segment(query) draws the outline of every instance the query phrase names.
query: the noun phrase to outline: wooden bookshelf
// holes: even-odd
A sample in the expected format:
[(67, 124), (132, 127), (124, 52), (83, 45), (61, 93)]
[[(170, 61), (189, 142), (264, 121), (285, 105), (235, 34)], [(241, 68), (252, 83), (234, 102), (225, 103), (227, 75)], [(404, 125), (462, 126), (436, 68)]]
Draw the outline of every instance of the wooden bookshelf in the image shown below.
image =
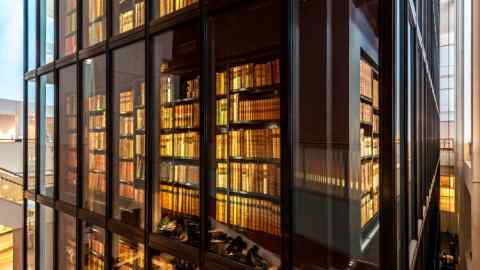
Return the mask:
[(379, 181), (380, 173), (379, 169), (380, 163), (379, 159), (380, 149), (379, 134), (380, 136), (380, 117), (378, 75), (376, 70), (366, 59), (362, 59), (360, 63), (360, 151), (360, 156), (361, 160), (360, 169), (360, 190), (361, 194), (360, 203), (360, 223), (363, 231), (372, 227), (371, 224), (375, 221), (379, 211)]

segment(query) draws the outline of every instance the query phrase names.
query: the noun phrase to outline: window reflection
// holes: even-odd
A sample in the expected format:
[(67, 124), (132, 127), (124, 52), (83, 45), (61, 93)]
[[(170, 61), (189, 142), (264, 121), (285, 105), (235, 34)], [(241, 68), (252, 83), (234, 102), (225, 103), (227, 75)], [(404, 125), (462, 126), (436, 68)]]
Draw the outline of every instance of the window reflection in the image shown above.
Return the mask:
[(88, 47), (96, 44), (100, 42), (105, 40), (106, 35), (105, 20), (105, 12), (106, 0), (83, 0), (83, 31), (84, 47)]
[(114, 83), (113, 100), (113, 158), (114, 192), (114, 217), (124, 223), (139, 227), (144, 227), (145, 177), (145, 77), (144, 71), (145, 63), (144, 51), (145, 47), (143, 41), (120, 49), (113, 52), (113, 64), (114, 70), (113, 79)]
[(60, 19), (59, 28), (60, 40), (59, 49), (60, 53), (60, 57), (64, 56), (69, 55), (75, 52), (77, 48), (76, 40), (77, 34), (77, 0), (65, 0), (59, 1)]
[(40, 65), (44, 65), (49, 63), (54, 60), (54, 52), (55, 46), (54, 42), (55, 38), (55, 7), (54, 0), (40, 0)]
[(106, 61), (105, 56), (100, 56), (83, 61), (83, 139), (83, 162), (82, 167), (84, 180), (83, 189), (83, 207), (100, 214), (105, 214), (106, 170), (106, 152), (107, 148), (106, 125), (106, 111), (107, 107), (106, 96)]
[(28, 130), (27, 131), (28, 136), (27, 141), (27, 185), (26, 190), (33, 192), (36, 190), (36, 144), (37, 129), (36, 125), (37, 121), (36, 106), (37, 102), (36, 100), (37, 96), (36, 85), (36, 80), (29, 80), (27, 83), (28, 98), (27, 111)]
[(39, 229), (38, 233), (39, 241), (38, 240), (39, 245), (38, 249), (39, 257), (38, 259), (39, 263), (39, 270), (49, 270), (53, 269), (54, 247), (54, 210), (46, 206), (40, 205), (39, 208)]
[(58, 217), (57, 252), (57, 257), (58, 269), (67, 270), (76, 270), (76, 222), (75, 218), (69, 215), (59, 212)]
[(40, 185), (40, 194), (51, 197), (53, 197), (54, 181), (54, 161), (55, 153), (54, 155), (55, 135), (55, 94), (53, 73), (48, 74), (40, 77), (40, 121), (39, 125), (40, 133), (40, 173), (39, 177)]
[(72, 66), (67, 68), (60, 70), (59, 87), (59, 136), (58, 140), (59, 152), (59, 169), (58, 173), (59, 195), (59, 199), (72, 204), (76, 204), (77, 163), (77, 111), (76, 66)]
[(105, 231), (101, 228), (97, 226), (85, 222), (83, 223), (82, 248), (82, 262), (81, 269), (88, 270), (104, 270), (104, 251)]
[(26, 265), (27, 270), (35, 270), (36, 260), (36, 231), (35, 233), (36, 227), (36, 205), (34, 201), (28, 200), (26, 205), (27, 209), (26, 216), (26, 241), (23, 242), (26, 246), (26, 254), (27, 258), (26, 259), (27, 267)]
[(36, 24), (36, 15), (37, 5), (36, 7), (37, 0), (29, 0), (24, 2), (27, 6), (27, 34), (26, 39), (27, 37), (27, 71), (35, 69), (36, 65), (36, 54), (37, 56), (36, 47), (36, 37), (37, 33)]

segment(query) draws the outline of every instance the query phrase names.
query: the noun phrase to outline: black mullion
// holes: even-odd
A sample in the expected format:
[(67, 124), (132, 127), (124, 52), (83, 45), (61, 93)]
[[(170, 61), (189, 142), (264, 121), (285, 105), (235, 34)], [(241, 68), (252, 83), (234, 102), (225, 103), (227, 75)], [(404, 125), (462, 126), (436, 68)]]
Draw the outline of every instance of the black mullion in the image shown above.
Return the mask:
[(395, 81), (396, 68), (395, 53), (396, 46), (395, 42), (396, 24), (396, 1), (380, 1), (379, 14), (380, 21), (379, 26), (380, 81), (380, 89), (383, 89), (380, 99), (380, 107), (385, 108), (380, 119), (380, 126), (382, 133), (380, 136), (380, 169), (380, 216), (380, 269), (396, 269), (396, 234), (395, 219), (396, 215), (395, 202), (396, 198), (395, 183), (396, 178), (395, 135), (395, 111), (396, 107), (395, 98), (395, 90), (397, 89)]
[(409, 86), (408, 75), (408, 70), (410, 67), (408, 64), (408, 54), (409, 50), (408, 37), (408, 22), (407, 5), (406, 1), (399, 1), (399, 16), (398, 20), (400, 24), (400, 32), (398, 38), (399, 49), (401, 57), (398, 59), (400, 71), (399, 88), (395, 91), (400, 92), (398, 113), (397, 117), (400, 122), (400, 130), (398, 130), (400, 141), (399, 153), (400, 157), (400, 175), (396, 182), (400, 181), (400, 200), (397, 211), (400, 211), (400, 219), (397, 223), (397, 233), (399, 230), (400, 239), (396, 239), (401, 243), (397, 242), (396, 247), (401, 247), (397, 259), (399, 269), (405, 269), (409, 266), (408, 248), (409, 244), (408, 211), (408, 201), (409, 195), (408, 188), (409, 164), (407, 159), (408, 151), (408, 116), (410, 112), (408, 110), (408, 90)]
[(144, 138), (145, 142), (144, 149), (145, 156), (144, 157), (145, 170), (144, 175), (144, 198), (144, 229), (145, 233), (144, 242), (144, 252), (145, 256), (144, 265), (144, 270), (150, 270), (152, 254), (149, 244), (150, 234), (152, 230), (152, 219), (153, 215), (152, 210), (152, 193), (153, 169), (155, 165), (150, 149), (153, 149), (153, 136), (154, 132), (152, 132), (153, 122), (150, 122), (155, 118), (152, 114), (153, 110), (152, 109), (155, 104), (152, 92), (152, 78), (151, 69), (153, 56), (153, 52), (151, 48), (151, 42), (149, 30), (150, 14), (150, 3), (147, 1), (144, 2), (144, 23), (145, 39), (144, 43), (145, 55), (145, 68), (144, 81), (145, 85), (144, 90), (144, 127), (145, 133)]
[[(106, 136), (107, 140), (106, 145), (107, 160), (106, 165), (106, 182), (105, 208), (105, 224), (107, 225), (110, 217), (112, 205), (111, 203), (112, 199), (111, 170), (111, 149), (112, 143), (111, 136), (111, 97), (110, 99), (112, 81), (111, 66), (111, 48), (109, 48), (110, 39), (112, 34), (112, 16), (113, 12), (112, 7), (112, 1), (107, 0), (105, 3), (105, 13), (106, 35), (105, 39), (106, 45), (105, 57), (106, 61), (106, 71), (105, 75), (106, 83)], [(105, 229), (104, 258), (105, 263), (103, 267), (110, 270), (112, 261), (111, 255), (112, 239), (112, 233), (108, 230), (106, 225)]]
[(82, 123), (83, 115), (83, 109), (82, 105), (83, 101), (83, 85), (82, 74), (83, 70), (82, 63), (79, 59), (79, 51), (83, 44), (83, 30), (82, 26), (83, 12), (83, 0), (77, 0), (76, 5), (77, 9), (76, 34), (77, 49), (75, 53), (76, 55), (76, 86), (77, 104), (76, 108), (77, 122), (77, 142), (76, 140), (77, 148), (76, 157), (77, 155), (76, 178), (76, 222), (77, 227), (76, 234), (76, 270), (81, 270), (83, 257), (82, 256), (82, 251), (83, 247), (82, 243), (83, 239), (83, 230), (82, 221), (79, 217), (79, 210), (82, 206), (83, 192), (83, 166), (83, 127)]
[(281, 221), (282, 240), (281, 257), (282, 268), (289, 269), (293, 269), (293, 253), (292, 249), (293, 239), (293, 201), (290, 187), (291, 189), (293, 182), (295, 169), (294, 164), (295, 132), (294, 114), (295, 100), (295, 93), (298, 76), (294, 69), (297, 67), (296, 63), (298, 59), (296, 52), (298, 30), (295, 28), (298, 24), (298, 16), (297, 12), (298, 8), (296, 0), (283, 0), (281, 5), (281, 18), (282, 23), (281, 28), (281, 57), (280, 61), (281, 75), (280, 107), (281, 115), (281, 127), (280, 131), (281, 141)]
[(209, 201), (210, 195), (209, 191), (210, 187), (209, 183), (215, 178), (215, 171), (216, 153), (215, 149), (216, 137), (216, 112), (215, 108), (216, 100), (216, 95), (213, 89), (213, 83), (215, 74), (213, 65), (212, 54), (213, 49), (211, 45), (212, 40), (209, 38), (211, 34), (210, 23), (208, 19), (208, 11), (206, 1), (200, 0), (200, 13), (201, 19), (200, 40), (201, 44), (200, 81), (200, 137), (200, 201), (201, 237), (199, 253), (200, 257), (200, 268), (204, 269), (205, 259), (208, 248)]

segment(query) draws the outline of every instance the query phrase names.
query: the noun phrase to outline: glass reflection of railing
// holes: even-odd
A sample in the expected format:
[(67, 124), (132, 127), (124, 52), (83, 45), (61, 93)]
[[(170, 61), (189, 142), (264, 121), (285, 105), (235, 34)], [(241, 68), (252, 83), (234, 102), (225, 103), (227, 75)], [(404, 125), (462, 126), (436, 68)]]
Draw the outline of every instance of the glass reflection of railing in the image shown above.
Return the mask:
[(8, 201), (19, 204), (22, 204), (23, 200), (23, 186), (22, 179), (21, 175), (15, 173), (5, 169), (0, 168), (0, 199), (8, 200)]

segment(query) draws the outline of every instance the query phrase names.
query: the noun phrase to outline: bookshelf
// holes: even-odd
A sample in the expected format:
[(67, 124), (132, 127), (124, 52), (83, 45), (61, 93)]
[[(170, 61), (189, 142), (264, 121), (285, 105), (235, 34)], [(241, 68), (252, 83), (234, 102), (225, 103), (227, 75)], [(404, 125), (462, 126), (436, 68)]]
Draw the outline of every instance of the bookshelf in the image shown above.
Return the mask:
[(362, 230), (365, 230), (373, 222), (377, 219), (379, 210), (379, 196), (380, 160), (379, 162), (380, 146), (379, 142), (380, 136), (380, 117), (378, 71), (366, 59), (362, 59), (360, 63), (360, 144), (361, 148), (360, 155), (361, 162), (360, 167), (360, 189), (361, 195), (360, 208), (361, 218), (360, 218)]
[(117, 33), (119, 34), (127, 32), (135, 28), (142, 26), (144, 22), (145, 5), (143, 0), (116, 0), (116, 2), (118, 13), (118, 19), (117, 17), (118, 26)]
[(87, 185), (84, 187), (86, 195), (84, 200), (86, 208), (92, 211), (102, 213), (104, 212), (106, 185), (106, 99), (106, 95), (104, 94), (93, 91), (92, 95), (87, 97), (87, 101), (85, 113), (88, 122), (86, 126), (85, 137), (87, 141), (87, 148), (88, 153), (86, 157), (87, 171)]
[(60, 213), (59, 218), (58, 228), (59, 232), (58, 240), (59, 268), (67, 270), (76, 270), (76, 221), (73, 217), (63, 213)]
[(77, 101), (76, 94), (74, 94), (66, 97), (65, 108), (67, 128), (66, 131), (67, 135), (66, 158), (66, 172), (65, 185), (60, 196), (62, 199), (62, 197), (68, 202), (75, 203), (76, 194), (77, 168)]
[[(266, 265), (272, 266), (271, 257), (276, 257), (267, 250), (278, 252), (275, 239), (281, 235), (280, 222), (280, 191), (281, 187), (280, 166), (280, 62), (276, 55), (271, 55), (217, 66), (216, 80), (216, 151), (215, 216), (216, 223), (211, 228), (213, 235), (209, 250), (227, 256), (247, 265), (252, 265), (251, 258), (259, 246), (268, 259), (263, 258)], [(245, 243), (244, 255), (239, 257), (228, 255), (229, 251), (219, 245), (229, 238), (235, 238), (239, 242)], [(226, 246), (232, 246), (231, 242)]]
[(104, 270), (104, 230), (96, 226), (84, 223), (83, 234), (83, 246), (82, 250), (83, 254), (82, 263), (82, 269), (89, 270)]
[(86, 0), (84, 2), (86, 6), (84, 9), (84, 13), (88, 16), (84, 21), (85, 41), (85, 46), (90, 46), (102, 41), (105, 40), (105, 5), (105, 0)]
[(174, 60), (161, 62), (159, 66), (160, 75), (157, 79), (159, 108), (158, 139), (159, 154), (157, 158), (158, 163), (156, 202), (158, 215), (154, 221), (154, 232), (176, 240), (198, 246), (200, 242), (200, 223), (199, 218), (200, 212), (199, 187), (200, 169), (199, 165), (200, 137), (200, 108), (199, 104), (200, 88), (200, 78), (197, 71), (190, 69), (180, 69)]
[(112, 246), (113, 244), (113, 256), (112, 269), (117, 270), (144, 270), (144, 248), (142, 244), (133, 243), (128, 239), (114, 234)]
[(143, 220), (143, 207), (145, 199), (144, 189), (145, 187), (145, 83), (142, 81), (132, 83), (131, 88), (115, 92), (119, 108), (116, 121), (118, 121), (118, 140), (116, 140), (118, 152), (117, 161), (117, 171), (116, 212), (119, 208), (120, 221), (135, 226), (143, 226), (141, 220)]

